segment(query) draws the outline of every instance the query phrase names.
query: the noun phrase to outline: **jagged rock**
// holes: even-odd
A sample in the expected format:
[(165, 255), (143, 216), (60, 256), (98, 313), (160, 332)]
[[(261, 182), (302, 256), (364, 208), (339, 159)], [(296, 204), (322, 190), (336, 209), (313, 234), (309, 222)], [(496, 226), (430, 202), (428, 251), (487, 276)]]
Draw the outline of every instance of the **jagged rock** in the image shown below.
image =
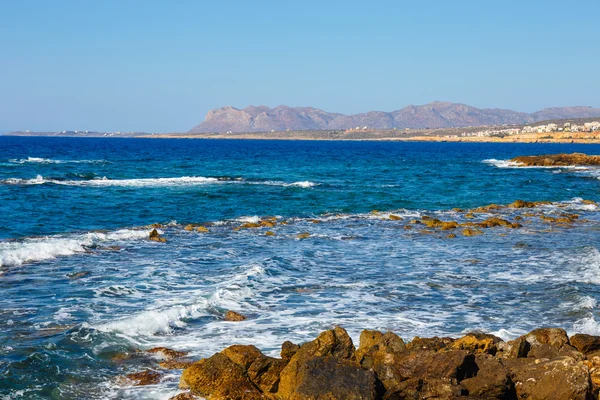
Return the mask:
[(156, 229), (154, 229), (150, 232), (149, 236), (149, 240), (163, 243), (168, 241), (163, 237), (161, 236), (160, 235)]
[(195, 362), (191, 361), (179, 360), (174, 359), (176, 360), (171, 360), (161, 361), (159, 364), (160, 367), (164, 369), (174, 370), (178, 370), (180, 369), (182, 370), (189, 367), (190, 366)]
[(187, 352), (178, 351), (164, 347), (155, 347), (157, 348), (153, 348), (146, 351), (147, 353), (156, 354), (166, 360), (170, 360), (183, 357), (188, 354), (187, 353)]
[(186, 393), (181, 393), (173, 397), (169, 398), (169, 400), (197, 400), (198, 398), (198, 397), (188, 392), (184, 392)]
[(262, 355), (259, 349), (254, 346), (250, 345), (233, 345), (223, 350), (221, 353), (226, 356), (235, 363), (241, 367), (246, 372), (250, 366), (258, 357)]
[(254, 346), (248, 345), (235, 345), (227, 348), (221, 352), (245, 371), (251, 382), (257, 386), (263, 393), (273, 393), (278, 391), (279, 375), (287, 363), (284, 360), (268, 357), (262, 354), (259, 349)]
[(282, 345), (282, 349), (280, 353), (281, 358), (285, 361), (288, 362), (292, 357), (297, 352), (300, 347), (300, 346), (289, 341), (285, 341)]
[(600, 156), (591, 156), (581, 153), (566, 154), (562, 153), (560, 154), (532, 156), (521, 156), (513, 158), (511, 161), (518, 163), (524, 166), (600, 166)]
[(289, 375), (284, 379), (283, 373), (277, 394), (279, 398), (293, 400), (323, 399), (334, 400), (366, 400), (379, 398), (381, 392), (375, 374), (371, 371), (362, 369), (359, 364), (353, 361), (329, 355), (313, 357), (298, 365), (298, 368), (294, 370), (293, 379), (289, 379)]
[(571, 345), (577, 349), (577, 350), (586, 355), (600, 350), (600, 337), (584, 334), (576, 334), (571, 337), (570, 340)]
[(375, 363), (377, 358), (385, 358), (390, 353), (398, 353), (406, 350), (406, 346), (403, 340), (398, 336), (391, 332), (382, 333), (377, 331), (365, 330), (361, 332), (359, 348), (356, 350), (355, 359), (365, 367), (369, 368)]
[(477, 235), (482, 234), (482, 232), (476, 229), (466, 228), (462, 232), (464, 236), (473, 236)]
[(439, 338), (440, 337), (425, 338), (421, 338), (417, 336), (411, 342), (406, 345), (407, 349), (411, 350), (415, 349), (426, 350), (430, 350), (437, 351), (441, 349), (445, 348), (455, 341), (455, 339), (447, 337)]
[(510, 376), (515, 385), (516, 394), (518, 399), (529, 399), (533, 400), (550, 399), (556, 399), (583, 400), (588, 399), (591, 392), (591, 387), (588, 367), (570, 357), (562, 357), (551, 360), (542, 361), (530, 359), (512, 359), (503, 361), (510, 372)]
[(142, 386), (155, 384), (159, 383), (161, 379), (161, 373), (149, 369), (144, 371), (130, 374), (126, 375), (125, 378), (133, 383), (134, 386)]
[(461, 386), (467, 390), (469, 396), (485, 399), (512, 399), (516, 398), (516, 393), (514, 388), (514, 384), (511, 379), (509, 371), (500, 360), (488, 354), (478, 354), (475, 358), (475, 363), (477, 366), (477, 372), (476, 376), (465, 379), (460, 382)]
[(208, 397), (212, 400), (239, 399), (256, 400), (263, 398), (262, 394), (250, 380), (244, 369), (222, 353), (217, 353), (211, 357), (198, 361), (183, 371), (180, 384), (180, 388), (185, 389), (189, 388), (195, 394)]
[(472, 332), (453, 342), (448, 346), (451, 348), (461, 350), (467, 350), (473, 354), (484, 353), (495, 355), (498, 349), (498, 344), (503, 340), (493, 335), (476, 332)]
[(501, 226), (502, 227), (512, 228), (513, 229), (522, 227), (522, 225), (515, 223), (496, 217), (491, 217), (481, 222), (474, 224), (475, 225), (482, 228), (489, 228)]
[(536, 204), (535, 202), (531, 202), (520, 200), (516, 200), (516, 201), (510, 204), (509, 207), (514, 208), (533, 208), (537, 205)]
[(280, 375), (283, 369), (288, 363), (284, 360), (261, 355), (249, 366), (247, 373), (251, 381), (264, 393), (275, 393), (278, 391), (280, 379)]
[(225, 317), (225, 321), (229, 321), (236, 322), (242, 321), (247, 319), (247, 317), (241, 314), (231, 310), (230, 310), (226, 312)]
[(412, 378), (402, 382), (397, 386), (387, 391), (382, 399), (387, 400), (425, 399), (453, 399), (463, 395), (463, 387), (453, 384), (451, 379), (429, 379), (425, 380), (420, 378)]
[(569, 339), (566, 333), (563, 329), (555, 328), (541, 328), (533, 331), (514, 340), (500, 346), (503, 354), (501, 356), (507, 358), (525, 358), (523, 357), (552, 359), (562, 355), (570, 355), (576, 350), (569, 345)]
[(354, 355), (355, 349), (351, 339), (345, 330), (339, 326), (333, 329), (322, 332), (315, 340), (305, 343), (297, 350), (281, 373), (278, 395), (281, 397), (291, 396), (294, 392), (299, 383), (298, 379), (302, 378), (305, 364), (316, 357), (321, 357), (330, 356), (342, 360), (351, 360)]

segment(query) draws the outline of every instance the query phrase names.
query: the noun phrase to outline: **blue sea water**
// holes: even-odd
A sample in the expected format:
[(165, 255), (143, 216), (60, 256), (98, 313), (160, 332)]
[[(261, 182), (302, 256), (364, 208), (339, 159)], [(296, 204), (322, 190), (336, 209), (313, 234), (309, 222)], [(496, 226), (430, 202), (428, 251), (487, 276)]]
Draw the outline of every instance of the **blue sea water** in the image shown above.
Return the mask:
[[(0, 372), (0, 398), (53, 398), (57, 399), (146, 398), (166, 399), (178, 393), (179, 370), (160, 370), (153, 358), (137, 355), (127, 359), (116, 355), (163, 346), (189, 352), (192, 358), (207, 357), (233, 343), (253, 344), (274, 356), (283, 340), (302, 342), (337, 324), (346, 328), (356, 342), (361, 329), (391, 330), (403, 337), (443, 335), (456, 336), (476, 328), (510, 339), (539, 326), (558, 326), (573, 332), (600, 334), (597, 302), (600, 298), (600, 217), (597, 206), (581, 199), (600, 201), (600, 171), (593, 168), (519, 168), (506, 161), (514, 156), (564, 152), (600, 153), (599, 145), (422, 143), (43, 138), (0, 137)], [(447, 238), (448, 232), (424, 229), (409, 222), (426, 216), (466, 222), (465, 210), (493, 203), (508, 204), (518, 199), (551, 201), (533, 210), (503, 209), (494, 214), (512, 220), (526, 212), (520, 229), (492, 228), (477, 236)], [(160, 384), (141, 387), (127, 385), (119, 376), (155, 367), (164, 375)], [(558, 216), (566, 212), (579, 214), (579, 220), (567, 226), (546, 223), (539, 215)], [(243, 224), (269, 217), (276, 217), (276, 227), (237, 229)], [(249, 316), (245, 322), (225, 322), (222, 315), (231, 309)], [(155, 222), (168, 243), (153, 242), (146, 239)], [(209, 233), (185, 230), (186, 224), (204, 224)], [(477, 214), (476, 221), (492, 214)], [(391, 213), (404, 219), (390, 220)]]

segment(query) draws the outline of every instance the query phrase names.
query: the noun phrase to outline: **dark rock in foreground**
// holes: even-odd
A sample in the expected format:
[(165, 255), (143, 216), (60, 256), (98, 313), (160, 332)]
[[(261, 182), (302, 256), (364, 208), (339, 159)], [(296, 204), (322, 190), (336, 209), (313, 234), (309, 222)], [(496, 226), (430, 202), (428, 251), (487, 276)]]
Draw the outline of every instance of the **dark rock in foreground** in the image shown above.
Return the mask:
[(290, 399), (297, 400), (320, 399), (336, 400), (349, 399), (490, 399), (597, 399), (600, 388), (600, 338), (588, 335), (575, 335), (570, 339), (564, 330), (553, 328), (538, 329), (509, 342), (489, 334), (471, 333), (459, 339), (445, 338), (416, 338), (408, 344), (392, 332), (362, 331), (358, 350), (344, 329), (338, 327), (321, 333), (315, 340), (298, 346), (286, 341), (282, 346), (281, 359), (264, 356), (255, 346), (234, 345), (209, 358), (198, 361), (184, 370), (180, 386), (191, 391), (184, 396), (202, 396), (212, 400), (235, 399)]
[(533, 156), (520, 156), (510, 160), (525, 166), (551, 167), (554, 166), (558, 167), (565, 166), (600, 166), (600, 156), (588, 155), (581, 153), (574, 153), (570, 154), (557, 154)]

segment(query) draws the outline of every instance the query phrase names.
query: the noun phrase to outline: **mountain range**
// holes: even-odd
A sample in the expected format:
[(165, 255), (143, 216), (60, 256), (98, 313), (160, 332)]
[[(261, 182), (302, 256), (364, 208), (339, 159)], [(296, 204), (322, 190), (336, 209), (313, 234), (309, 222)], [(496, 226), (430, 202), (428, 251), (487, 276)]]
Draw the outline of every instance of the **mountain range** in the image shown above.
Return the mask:
[(528, 113), (502, 109), (477, 108), (463, 104), (446, 102), (434, 102), (424, 105), (410, 105), (393, 112), (372, 111), (364, 113), (346, 115), (339, 113), (331, 113), (312, 107), (291, 107), (283, 105), (273, 108), (262, 106), (251, 106), (241, 109), (227, 106), (212, 110), (207, 113), (205, 121), (191, 129), (189, 133), (260, 132), (294, 130), (344, 130), (357, 127), (370, 129), (441, 128), (464, 127), (470, 126), (511, 125), (527, 124), (545, 120), (600, 117), (600, 109), (584, 106), (546, 108), (533, 113)]

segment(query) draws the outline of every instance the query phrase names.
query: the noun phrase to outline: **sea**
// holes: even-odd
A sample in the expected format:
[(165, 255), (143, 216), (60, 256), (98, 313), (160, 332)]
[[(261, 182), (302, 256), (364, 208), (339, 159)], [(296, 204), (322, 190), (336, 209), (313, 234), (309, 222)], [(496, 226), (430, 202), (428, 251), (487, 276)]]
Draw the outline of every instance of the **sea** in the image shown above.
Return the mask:
[[(357, 345), (361, 329), (390, 330), (404, 338), (442, 336), (458, 337), (470, 331), (484, 331), (508, 340), (544, 325), (566, 329), (568, 333), (600, 334), (600, 209), (600, 170), (591, 167), (525, 168), (508, 161), (515, 156), (573, 152), (600, 154), (598, 145), (556, 144), (438, 143), (348, 141), (288, 141), (0, 137), (0, 399), (166, 399), (179, 393), (180, 370), (160, 369), (157, 356), (144, 351), (161, 346), (188, 353), (190, 359), (205, 358), (233, 344), (253, 344), (267, 355), (278, 356), (282, 341), (304, 342), (337, 325), (346, 329)], [(495, 216), (523, 226), (479, 229), (481, 234), (465, 236), (460, 228), (445, 231), (422, 224), (429, 218), (462, 223), (480, 221)], [(136, 387), (122, 377), (149, 368), (161, 373), (160, 383)], [(529, 209), (471, 210), (491, 204), (506, 205), (518, 200), (548, 202)], [(231, 322), (223, 319), (228, 309), (246, 315), (245, 321)], [(149, 234), (154, 228), (167, 242), (149, 241)], [(570, 214), (570, 223), (551, 222)]]

